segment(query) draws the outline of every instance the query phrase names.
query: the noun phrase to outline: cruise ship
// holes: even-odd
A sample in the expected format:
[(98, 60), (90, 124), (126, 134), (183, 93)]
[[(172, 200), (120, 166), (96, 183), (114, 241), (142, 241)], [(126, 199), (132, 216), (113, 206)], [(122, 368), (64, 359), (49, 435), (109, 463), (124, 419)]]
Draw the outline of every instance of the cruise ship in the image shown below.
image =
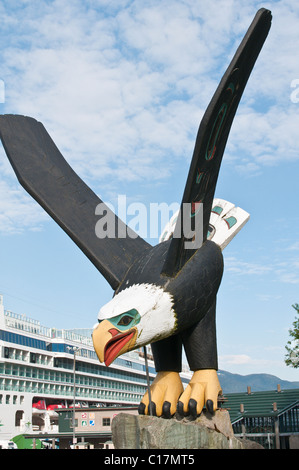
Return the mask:
[[(4, 309), (3, 295), (0, 295), (0, 440), (10, 440), (16, 436), (29, 433), (44, 434), (58, 432), (58, 409), (77, 407), (127, 407), (137, 406), (147, 389), (147, 379), (152, 382), (156, 374), (154, 363), (148, 346), (148, 367), (146, 368), (143, 350), (130, 352), (118, 357), (108, 368), (100, 363), (93, 348), (90, 330), (64, 330), (42, 326), (39, 321)], [(187, 385), (191, 376), (187, 366), (181, 375), (183, 383)]]

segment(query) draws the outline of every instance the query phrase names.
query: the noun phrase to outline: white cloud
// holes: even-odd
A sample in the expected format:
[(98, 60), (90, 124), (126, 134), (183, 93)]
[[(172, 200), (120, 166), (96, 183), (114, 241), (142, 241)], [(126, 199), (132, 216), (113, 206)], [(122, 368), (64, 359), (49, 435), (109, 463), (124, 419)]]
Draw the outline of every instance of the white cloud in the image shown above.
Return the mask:
[[(270, 252), (269, 257), (265, 256), (263, 263), (259, 262), (249, 261), (242, 259), (238, 259), (234, 256), (226, 256), (224, 252), (224, 259), (225, 271), (228, 276), (258, 276), (264, 279), (269, 279), (272, 283), (275, 282), (290, 284), (299, 284), (299, 260), (293, 257), (293, 255), (288, 258), (284, 257), (283, 261), (279, 258), (273, 258), (273, 254)], [(267, 300), (267, 293), (264, 297), (259, 300)], [(256, 256), (258, 259), (258, 254)]]
[(225, 257), (225, 270), (231, 273), (241, 275), (263, 275), (272, 271), (273, 268), (269, 265), (267, 265), (256, 263), (244, 261), (231, 256)]
[[(106, 182), (141, 182), (145, 179), (155, 182), (171, 178), (173, 170), (191, 158), (199, 121), (224, 71), (258, 8), (257, 1), (251, 0), (240, 8), (237, 0), (218, 0), (204, 5), (190, 0), (172, 2), (152, 0), (143, 2), (132, 1), (106, 2), (88, 1), (16, 2), (10, 3), (12, 10), (2, 4), (1, 9), (5, 34), (2, 43), (2, 71), (6, 87), (5, 111), (31, 115), (42, 121), (69, 162), (81, 176), (94, 184), (96, 191), (101, 192)], [(299, 13), (293, 4), (279, 1), (271, 8), (275, 17), (269, 36), (247, 86), (229, 140), (225, 158), (235, 171), (252, 176), (259, 175), (264, 166), (297, 159), (298, 106), (290, 101), (290, 81), (297, 76), (297, 62), (294, 55), (299, 36), (297, 29)], [(250, 266), (250, 271), (259, 270), (266, 268)], [(288, 35), (284, 28), (288, 23)], [(235, 265), (232, 269), (243, 269)]]
[(15, 184), (9, 185), (6, 182), (0, 181), (0, 231), (1, 235), (8, 235), (21, 233), (27, 229), (34, 231), (38, 230), (42, 230), (42, 224), (49, 218), (46, 214), (24, 191), (20, 186)]
[(265, 302), (269, 302), (281, 299), (282, 297), (281, 295), (267, 294), (257, 294), (257, 298), (261, 301)]
[(296, 272), (294, 272), (287, 270), (278, 270), (277, 273), (281, 282), (289, 284), (299, 284), (299, 274), (298, 263), (296, 266), (297, 269)]
[[(246, 354), (232, 354), (228, 355), (219, 355), (219, 369), (228, 369), (232, 370), (236, 367), (244, 368), (242, 373), (251, 373), (260, 371), (261, 372), (277, 367), (277, 368), (282, 367), (283, 361), (276, 358), (270, 359), (265, 354), (263, 357), (255, 358), (250, 356)], [(273, 355), (273, 347), (270, 351)], [(248, 370), (250, 368), (254, 369), (252, 371)], [(281, 353), (281, 349), (279, 349), (280, 354)]]
[(221, 356), (219, 357), (219, 361), (223, 364), (228, 365), (232, 364), (236, 364), (240, 365), (241, 364), (245, 364), (252, 363), (252, 358), (251, 360), (250, 356), (244, 354), (240, 354), (238, 355), (227, 355)]
[(289, 245), (288, 250), (292, 250), (297, 251), (299, 250), (299, 241), (294, 242), (290, 247)]
[[(98, 180), (112, 173), (120, 160), (131, 169), (121, 175), (132, 179), (133, 173), (138, 180), (144, 176), (139, 163), (145, 152), (151, 160), (144, 170), (146, 172), (156, 164), (156, 148), (161, 149), (158, 153), (161, 172), (155, 171), (155, 178), (165, 177), (170, 157), (190, 155), (200, 117), (220, 78), (218, 69), (228, 65), (227, 49), (235, 48), (236, 44), (230, 45), (232, 33), (238, 38), (243, 35), (251, 20), (254, 9), (251, 5), (243, 10), (242, 16), (235, 7), (236, 1), (219, 1), (204, 7), (188, 2), (121, 2), (122, 7), (113, 15), (105, 13), (96, 8), (97, 3), (89, 2), (85, 5), (77, 1), (70, 3), (56, 1), (51, 4), (40, 2), (36, 11), (28, 3), (22, 12), (18, 10), (13, 14), (22, 15), (22, 28), (18, 30), (18, 42), (15, 38), (5, 50), (4, 68), (7, 79), (7, 102), (14, 112), (29, 114), (39, 118), (49, 125), (60, 146), (67, 151), (68, 158), (84, 173)], [(245, 133), (240, 122), (240, 136)], [(260, 130), (253, 143), (259, 141)], [(7, 21), (12, 19), (6, 11)], [(249, 121), (256, 121), (248, 114)], [(108, 4), (100, 2), (104, 9)], [(251, 134), (256, 135), (256, 127)], [(113, 175), (118, 175), (118, 167)]]

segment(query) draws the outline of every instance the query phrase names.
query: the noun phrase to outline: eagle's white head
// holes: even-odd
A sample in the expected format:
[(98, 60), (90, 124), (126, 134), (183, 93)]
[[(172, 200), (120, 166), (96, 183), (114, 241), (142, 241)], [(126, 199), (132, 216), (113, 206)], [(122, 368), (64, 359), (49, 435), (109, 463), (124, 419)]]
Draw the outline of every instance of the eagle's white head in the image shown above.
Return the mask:
[(107, 366), (111, 364), (115, 358), (124, 353), (171, 335), (175, 331), (176, 317), (173, 308), (173, 301), (170, 294), (161, 287), (151, 284), (137, 284), (129, 287), (116, 294), (108, 303), (101, 308), (98, 317), (99, 324), (95, 326), (92, 337), (95, 350), (100, 361), (105, 363)]

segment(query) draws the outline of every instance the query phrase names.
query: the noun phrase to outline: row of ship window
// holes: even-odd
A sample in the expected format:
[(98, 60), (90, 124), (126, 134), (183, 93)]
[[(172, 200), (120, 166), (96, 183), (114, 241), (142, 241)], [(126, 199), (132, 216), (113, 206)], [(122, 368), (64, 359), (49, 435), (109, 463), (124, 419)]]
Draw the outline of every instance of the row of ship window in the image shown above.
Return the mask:
[[(33, 352), (23, 351), (13, 348), (5, 347), (3, 348), (4, 354), (4, 358), (28, 362), (35, 364), (46, 365), (50, 366), (52, 362), (54, 367), (61, 368), (69, 370), (73, 370), (73, 360), (65, 358), (54, 357), (54, 358)], [(83, 362), (78, 359), (76, 363), (76, 371), (91, 374), (100, 375), (104, 375), (122, 380), (131, 380), (136, 382), (145, 383), (146, 379), (144, 370), (142, 364), (134, 363), (134, 366), (144, 373), (144, 375), (119, 369), (109, 368), (95, 364)], [(132, 362), (117, 357), (116, 362), (120, 365), (127, 367), (132, 367)], [(150, 372), (155, 374), (155, 370), (151, 366)]]
[[(23, 378), (45, 380), (57, 383), (73, 384), (73, 375), (66, 373), (53, 371), (45, 369), (41, 369), (32, 367), (7, 364), (0, 363), (0, 374)], [(142, 393), (145, 389), (145, 385), (139, 385), (127, 382), (120, 382), (81, 375), (77, 373), (75, 378), (77, 385), (85, 385), (93, 387), (97, 387), (121, 390), (125, 390)]]
[[(71, 398), (73, 395), (73, 387), (71, 386), (52, 384), (45, 384), (33, 382), (29, 382), (18, 380), (8, 380), (0, 379), (0, 390), (5, 391), (23, 392), (32, 393), (70, 396)], [(110, 390), (96, 389), (92, 389), (84, 387), (77, 387), (76, 392), (76, 398), (124, 401), (138, 403), (144, 394), (134, 393), (126, 391)], [(6, 404), (10, 404), (10, 395), (6, 395)], [(0, 404), (2, 404), (3, 394), (0, 394)]]

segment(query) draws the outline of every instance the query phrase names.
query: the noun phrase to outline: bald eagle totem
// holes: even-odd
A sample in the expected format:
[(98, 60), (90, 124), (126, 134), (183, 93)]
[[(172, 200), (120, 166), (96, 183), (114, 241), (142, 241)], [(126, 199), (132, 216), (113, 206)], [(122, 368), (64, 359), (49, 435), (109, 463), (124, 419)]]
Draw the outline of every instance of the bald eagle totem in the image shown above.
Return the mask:
[[(151, 344), (157, 374), (151, 386), (151, 411), (149, 407), (149, 393), (145, 394), (139, 406), (139, 413), (171, 418), (174, 414), (197, 416), (205, 406), (212, 414), (217, 408), (221, 388), (217, 374), (217, 355), (215, 317), (217, 292), (221, 281), (223, 270), (222, 250), (250, 217), (245, 211), (224, 200), (215, 199), (214, 195), (220, 167), (231, 126), (248, 79), (271, 26), (271, 12), (261, 8), (257, 13), (220, 82), (207, 108), (200, 124), (179, 212), (166, 230), (158, 244), (152, 246), (130, 229), (105, 204), (106, 214), (115, 219), (115, 225), (124, 236), (99, 238), (94, 232), (98, 219), (94, 209), (104, 202), (82, 181), (65, 160), (42, 124), (31, 117), (7, 114), (0, 116), (0, 136), (6, 153), (20, 183), (80, 248), (115, 291), (113, 298), (99, 310), (98, 322), (93, 332), (93, 344), (99, 360), (109, 366), (120, 354)], [(197, 212), (201, 209), (201, 241), (199, 246), (192, 245), (192, 240), (184, 230), (184, 206), (190, 207), (189, 219), (195, 220)], [(180, 376), (183, 347), (193, 376), (184, 391)], [(193, 236), (195, 228), (191, 225)]]

